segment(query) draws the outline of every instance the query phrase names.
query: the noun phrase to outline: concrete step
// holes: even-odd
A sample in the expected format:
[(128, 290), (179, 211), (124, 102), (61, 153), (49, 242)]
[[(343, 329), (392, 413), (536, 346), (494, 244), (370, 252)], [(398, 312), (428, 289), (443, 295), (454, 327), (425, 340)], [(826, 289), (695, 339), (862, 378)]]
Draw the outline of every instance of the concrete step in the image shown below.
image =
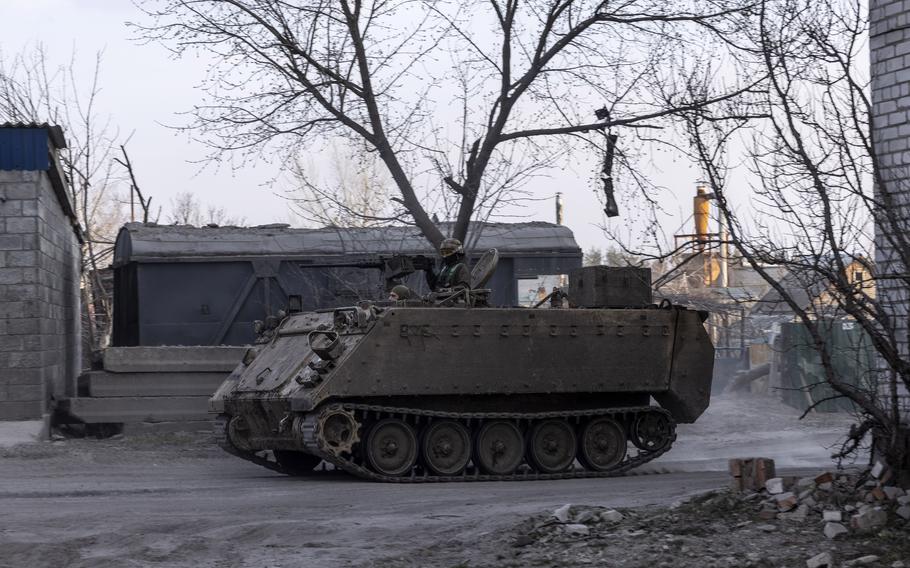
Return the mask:
[(151, 434), (164, 434), (180, 432), (186, 432), (211, 434), (213, 431), (213, 420), (193, 420), (191, 421), (146, 422), (136, 422), (124, 423), (123, 428), (123, 434), (127, 436)]
[(100, 398), (84, 397), (64, 399), (60, 403), (59, 409), (86, 423), (148, 423), (209, 420), (212, 416), (208, 414), (208, 396), (163, 396), (161, 397), (120, 397)]
[(211, 373), (164, 372), (156, 373), (113, 373), (105, 371), (90, 371), (79, 377), (79, 391), (81, 395), (93, 397), (156, 397), (179, 396), (211, 396), (229, 374), (225, 372)]
[(120, 373), (167, 372), (220, 372), (229, 373), (239, 364), (247, 348), (242, 346), (143, 346), (139, 347), (111, 347), (103, 350), (103, 369), (109, 372)]

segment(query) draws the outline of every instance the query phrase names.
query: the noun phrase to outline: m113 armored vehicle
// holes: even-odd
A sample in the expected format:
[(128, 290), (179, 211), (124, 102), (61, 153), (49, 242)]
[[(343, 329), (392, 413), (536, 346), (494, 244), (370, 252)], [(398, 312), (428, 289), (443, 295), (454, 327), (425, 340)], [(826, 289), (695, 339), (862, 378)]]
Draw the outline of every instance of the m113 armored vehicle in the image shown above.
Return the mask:
[(546, 309), (487, 307), (482, 287), (496, 262), (493, 250), (475, 267), (471, 289), (432, 294), (428, 299), (391, 302), (363, 302), (353, 307), (288, 315), (273, 327), (263, 343), (253, 346), (210, 401), (220, 443), (230, 453), (287, 474), (305, 474), (324, 461), (364, 479), (399, 482), (546, 479), (619, 475), (666, 452), (674, 441), (676, 424), (694, 422), (708, 406), (715, 350), (703, 325), (708, 313), (668, 304), (652, 305), (649, 269), (589, 267), (571, 273), (567, 307), (560, 307), (562, 291), (554, 290)]

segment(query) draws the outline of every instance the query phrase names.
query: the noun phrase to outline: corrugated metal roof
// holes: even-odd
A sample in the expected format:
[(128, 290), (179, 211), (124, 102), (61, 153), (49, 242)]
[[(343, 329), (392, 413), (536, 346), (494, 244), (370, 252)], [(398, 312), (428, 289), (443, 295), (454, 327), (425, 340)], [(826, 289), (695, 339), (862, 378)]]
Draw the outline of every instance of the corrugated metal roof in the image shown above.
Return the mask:
[(0, 125), (0, 170), (13, 171), (48, 171), (53, 163), (50, 156), (51, 146), (55, 149), (66, 147), (62, 131), (59, 126), (51, 126), (47, 124), (21, 123), (5, 123)]
[(50, 169), (50, 161), (47, 130), (6, 128), (0, 130), (0, 170), (11, 171), (46, 171)]
[[(166, 258), (195, 258), (225, 260), (232, 257), (278, 256), (282, 257), (367, 255), (384, 254), (425, 254), (434, 252), (419, 230), (413, 227), (298, 229), (272, 226), (258, 227), (217, 227), (166, 226), (128, 222), (119, 232), (115, 249), (114, 267), (133, 261), (159, 261)], [(564, 226), (540, 222), (514, 224), (502, 223), (474, 224), (472, 232), (481, 230), (473, 249), (481, 251), (496, 247), (504, 255), (548, 252), (558, 254), (582, 255), (571, 230)]]
[(7, 123), (0, 124), (0, 171), (46, 171), (55, 194), (65, 214), (70, 220), (73, 229), (80, 243), (84, 240), (82, 231), (66, 190), (66, 180), (55, 151), (67, 147), (62, 129), (58, 126), (34, 123)]
[(47, 131), (51, 141), (56, 149), (68, 148), (62, 127), (45, 123), (5, 122), (0, 125), (0, 129), (42, 129)]

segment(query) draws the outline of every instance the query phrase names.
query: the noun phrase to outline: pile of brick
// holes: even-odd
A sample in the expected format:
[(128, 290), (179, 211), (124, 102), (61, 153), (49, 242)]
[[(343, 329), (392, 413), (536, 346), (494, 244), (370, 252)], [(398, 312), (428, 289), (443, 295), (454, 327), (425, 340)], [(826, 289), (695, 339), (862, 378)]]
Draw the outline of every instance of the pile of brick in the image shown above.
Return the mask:
[(730, 472), (733, 477), (732, 489), (740, 494), (742, 500), (754, 503), (758, 516), (764, 520), (787, 520), (799, 522), (818, 522), (821, 530), (828, 539), (836, 539), (844, 535), (874, 532), (892, 523), (903, 525), (910, 525), (910, 493), (893, 484), (890, 470), (880, 463), (863, 475), (825, 472), (812, 477), (776, 477), (773, 461), (765, 458), (730, 459)]

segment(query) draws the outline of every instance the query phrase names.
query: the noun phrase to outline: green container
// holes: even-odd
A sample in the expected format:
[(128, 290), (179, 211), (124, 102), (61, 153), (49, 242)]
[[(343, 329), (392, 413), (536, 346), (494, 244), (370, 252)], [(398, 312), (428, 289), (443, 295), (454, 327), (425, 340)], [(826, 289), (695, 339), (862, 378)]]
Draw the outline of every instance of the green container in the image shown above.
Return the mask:
[[(846, 397), (832, 398), (836, 393), (827, 382), (820, 355), (809, 331), (802, 323), (783, 323), (781, 327), (781, 334), (777, 347), (779, 351), (782, 394), (783, 401), (794, 408), (805, 410), (818, 401), (823, 401), (814, 408), (820, 412), (846, 412), (855, 410), (854, 404)], [(837, 380), (864, 389), (875, 390), (878, 380), (875, 350), (869, 337), (855, 321), (845, 320), (827, 320), (819, 323), (821, 334), (830, 353)]]

